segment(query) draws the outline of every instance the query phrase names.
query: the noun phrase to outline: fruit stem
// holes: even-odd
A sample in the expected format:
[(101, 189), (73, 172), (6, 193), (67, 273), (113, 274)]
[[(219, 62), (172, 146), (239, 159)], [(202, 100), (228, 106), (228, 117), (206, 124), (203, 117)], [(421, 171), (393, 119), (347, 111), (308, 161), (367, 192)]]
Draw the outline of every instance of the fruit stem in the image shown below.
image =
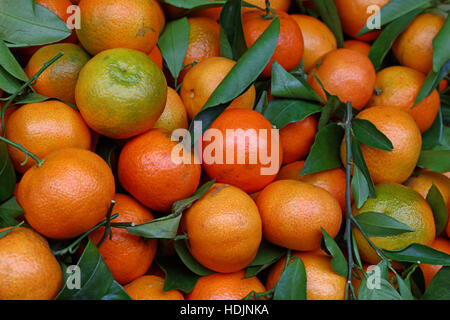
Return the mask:
[(100, 241), (97, 246), (99, 248), (109, 234), (110, 239), (112, 238), (111, 221), (111, 217), (113, 209), (116, 203), (115, 200), (111, 200), (111, 203), (107, 213), (106, 218), (105, 231)]
[(28, 158), (30, 157), (34, 159), (36, 161), (37, 165), (37, 167), (40, 167), (44, 162), (44, 160), (39, 159), (36, 155), (27, 150), (21, 145), (13, 142), (8, 139), (2, 136), (0, 136), (0, 141), (2, 141), (18, 149), (24, 153), (26, 157), (25, 161), (22, 163), (21, 164), (22, 166), (26, 164), (28, 162)]
[[(26, 82), (13, 94), (9, 97), (6, 103), (3, 107), (1, 111), (1, 122), (2, 128), (5, 128), (5, 113), (7, 109), (18, 95), (27, 87), (35, 84), (38, 78), (45, 70), (62, 56), (65, 54), (61, 51), (60, 53), (50, 60), (46, 62), (40, 70), (31, 78)], [(3, 130), (3, 135), (5, 135), (6, 131), (7, 130)]]
[(265, 14), (263, 17), (263, 19), (268, 20), (270, 20), (274, 18), (275, 16), (274, 12), (271, 7), (270, 5), (270, 1), (269, 0), (265, 0), (266, 7)]

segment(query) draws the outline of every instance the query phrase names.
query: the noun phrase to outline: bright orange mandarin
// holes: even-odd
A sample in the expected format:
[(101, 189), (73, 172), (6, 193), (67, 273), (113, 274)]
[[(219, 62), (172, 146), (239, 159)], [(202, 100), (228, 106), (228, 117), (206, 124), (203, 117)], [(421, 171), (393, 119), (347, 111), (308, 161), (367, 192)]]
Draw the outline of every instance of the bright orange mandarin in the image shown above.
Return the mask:
[(159, 34), (162, 32), (165, 26), (166, 22), (166, 18), (164, 12), (160, 3), (159, 0), (151, 0), (154, 4), (155, 5), (155, 9), (157, 13), (159, 19), (160, 27)]
[(342, 212), (338, 201), (328, 192), (321, 188), (303, 182), (292, 180), (280, 180), (274, 182), (268, 186), (261, 192), (256, 201), (261, 217), (263, 225), (263, 236), (269, 241), (280, 246), (296, 250), (309, 251), (319, 249), (322, 236), (321, 228), (324, 228), (333, 239), (337, 234), (340, 228), (342, 220)]
[[(333, 271), (331, 264), (331, 258), (322, 252), (318, 250), (311, 252), (293, 252), (291, 262), (293, 261), (294, 257), (299, 257), (304, 264), (306, 272), (307, 282), (307, 300), (344, 300), (345, 294), (346, 279)], [(266, 281), (266, 287), (268, 290), (274, 287), (278, 282), (284, 269), (286, 262), (286, 256), (280, 260), (271, 268)]]
[[(270, 0), (270, 5), (272, 9), (281, 11), (286, 12), (289, 10), (291, 4), (291, 0)], [(266, 4), (265, 0), (248, 0), (247, 3), (254, 5), (260, 7), (258, 8), (266, 9)], [(256, 9), (246, 8), (244, 6), (243, 10), (254, 10)]]
[(47, 62), (61, 52), (65, 54), (49, 67), (41, 74), (33, 87), (36, 92), (48, 97), (54, 97), (70, 103), (75, 104), (75, 88), (79, 73), (82, 67), (86, 64), (90, 57), (80, 46), (70, 43), (64, 43), (60, 44), (55, 44), (42, 47), (31, 57), (25, 69), (26, 74), (30, 78), (36, 74), (43, 66)]
[(147, 275), (139, 278), (130, 283), (124, 287), (125, 290), (130, 296), (133, 300), (184, 300), (183, 294), (177, 290), (171, 290), (167, 292), (163, 292), (164, 282), (164, 278), (152, 275)]
[[(367, 120), (376, 126), (393, 144), (393, 151), (386, 151), (377, 149), (361, 144), (362, 153), (374, 183), (391, 182), (402, 183), (411, 176), (415, 168), (420, 155), (422, 143), (422, 139), (420, 131), (415, 121), (407, 112), (395, 107), (371, 107), (360, 112), (356, 118)], [(346, 160), (346, 151), (345, 140), (342, 141), (341, 148), (341, 159), (344, 164)]]
[(440, 105), (440, 96), (436, 89), (427, 97), (420, 102), (417, 106), (413, 107), (415, 103), (418, 94), (425, 80), (425, 75), (411, 68), (399, 66), (393, 66), (380, 71), (377, 75), (375, 87), (380, 93), (374, 92), (373, 96), (368, 104), (368, 107), (375, 106), (385, 106), (401, 108), (411, 114), (417, 123), (422, 133), (430, 128), (438, 113)]
[(188, 118), (185, 106), (184, 106), (183, 102), (177, 92), (173, 88), (168, 87), (167, 98), (165, 107), (163, 112), (153, 127), (154, 128), (159, 128), (168, 130), (172, 132), (173, 131), (180, 128), (184, 129), (188, 129)]
[[(24, 105), (11, 114), (6, 124), (6, 137), (12, 141), (22, 145), (25, 149), (33, 153), (41, 159), (46, 157), (54, 151), (69, 147), (85, 149), (88, 150), (91, 145), (91, 133), (80, 114), (69, 106), (59, 101), (54, 100)], [(8, 146), (10, 156), (17, 171), (24, 173), (37, 163), (30, 157), (25, 165), (20, 165), (26, 160), (26, 155), (21, 151), (11, 146)]]
[(446, 19), (439, 15), (427, 14), (422, 14), (415, 18), (405, 31), (399, 36), (393, 46), (393, 52), (400, 64), (404, 65), (417, 70), (427, 75), (432, 68), (433, 62), (433, 40), (442, 28)]
[(325, 100), (326, 96), (324, 91), (314, 76), (317, 76), (326, 90), (333, 95), (337, 95), (341, 101), (345, 103), (351, 101), (354, 108), (361, 109), (366, 106), (372, 96), (375, 85), (376, 77), (376, 73), (372, 63), (367, 56), (353, 50), (345, 49), (339, 49), (329, 53), (322, 58), (321, 63), (318, 67), (314, 68), (309, 75), (308, 80), (314, 90)]
[[(31, 229), (24, 227), (19, 227), (0, 239), (0, 300), (50, 300), (54, 298), (62, 287), (62, 274), (60, 266), (53, 254), (45, 238), (40, 235)], [(0, 232), (1, 233), (11, 228), (2, 228)]]
[(220, 57), (220, 27), (218, 23), (210, 18), (200, 17), (188, 18), (189, 26), (189, 37), (187, 50), (183, 64), (187, 67), (182, 70), (178, 79), (180, 83), (184, 78), (188, 71), (193, 67), (191, 66), (194, 62), (199, 63), (211, 57)]
[[(368, 8), (373, 5), (377, 5), (381, 8), (391, 0), (334, 0), (335, 4), (338, 10), (339, 17), (340, 17), (344, 33), (351, 37), (356, 38), (360, 30), (365, 26), (368, 21), (369, 17), (376, 13), (373, 11), (368, 12)], [(380, 32), (379, 30), (368, 33), (356, 39), (366, 41), (373, 41), (379, 36)]]
[[(237, 62), (223, 57), (211, 57), (195, 65), (186, 75), (180, 90), (180, 95), (186, 107), (188, 113), (189, 119), (193, 119), (198, 112), (200, 112), (214, 91), (228, 74)], [(245, 93), (233, 100), (229, 107), (232, 108), (242, 108), (253, 109), (255, 102), (256, 91), (253, 84)]]
[[(271, 59), (266, 67), (261, 74), (261, 78), (270, 78), (272, 71), (272, 65), (276, 60), (285, 70), (290, 71), (298, 65), (302, 59), (304, 50), (304, 46), (302, 33), (296, 21), (286, 13), (281, 11), (276, 11), (276, 14), (280, 21), (280, 33), (275, 51)], [(262, 34), (269, 26), (273, 19), (264, 19), (265, 13), (258, 10), (254, 10), (243, 14), (243, 29), (247, 47), (251, 47)]]
[(81, 0), (79, 4), (80, 12), (80, 28), (76, 30), (79, 40), (83, 46), (90, 54), (94, 55), (105, 50), (115, 48), (128, 48), (138, 50), (148, 54), (155, 46), (160, 32), (163, 27), (160, 14), (160, 10), (154, 1), (142, 0), (123, 0), (119, 1), (103, 0)]
[[(214, 7), (206, 9), (196, 11), (191, 14), (192, 17), (204, 17), (209, 18), (215, 21), (219, 22), (220, 15), (222, 8), (222, 6), (218, 7)], [(216, 0), (211, 0), (209, 1), (213, 2)]]
[[(433, 265), (419, 264), (420, 269), (421, 268), (424, 275), (426, 286), (427, 288), (433, 278), (436, 274), (442, 267), (441, 265)], [(442, 238), (437, 238), (431, 245), (432, 248), (450, 255), (450, 241), (446, 239)]]
[(162, 71), (163, 69), (163, 60), (161, 52), (157, 45), (155, 46), (151, 52), (148, 55), (156, 64)]
[(283, 148), (283, 164), (288, 164), (301, 159), (305, 158), (308, 154), (312, 145), (313, 145), (317, 131), (317, 126), (318, 122), (315, 116), (311, 115), (303, 120), (289, 124), (280, 130), (280, 141)]
[[(225, 111), (211, 124), (210, 129), (216, 129), (206, 131), (203, 136), (203, 167), (210, 178), (216, 178), (216, 182), (231, 184), (249, 193), (253, 193), (262, 189), (274, 180), (282, 163), (282, 149), (281, 145), (274, 135), (271, 123), (259, 113), (253, 110), (233, 108)], [(222, 139), (216, 141), (213, 136), (220, 131)], [(224, 150), (222, 154), (214, 149)], [(267, 154), (269, 162), (264, 161)], [(232, 130), (229, 134), (227, 134), (227, 130)]]
[(365, 42), (356, 40), (348, 40), (344, 42), (344, 48), (357, 51), (367, 56), (369, 56), (370, 50), (371, 50), (371, 46)]
[(445, 79), (443, 79), (440, 83), (439, 88), (439, 92), (443, 92), (447, 89), (448, 85), (448, 81)]
[(260, 293), (267, 291), (264, 286), (257, 277), (245, 279), (245, 271), (239, 271), (239, 272), (224, 274), (217, 273), (201, 277), (197, 282), (192, 292), (186, 295), (186, 300), (241, 300), (253, 291)]
[(261, 219), (257, 207), (251, 197), (238, 188), (229, 185), (215, 184), (201, 199), (195, 202), (192, 206), (183, 216), (182, 227), (189, 237), (188, 247), (193, 256), (204, 266), (217, 272), (226, 273), (239, 271), (252, 262), (256, 255), (261, 241), (262, 233)]
[(29, 169), (25, 174), (20, 182), (17, 195), (17, 200), (25, 212), (25, 219), (35, 230), (49, 238), (66, 239), (75, 237), (87, 231), (103, 219), (106, 215), (114, 195), (115, 189), (114, 177), (107, 163), (95, 153), (83, 149), (67, 148), (51, 153), (47, 158), (42, 166)]
[(129, 192), (139, 201), (151, 209), (159, 211), (169, 211), (174, 202), (188, 197), (194, 193), (200, 181), (201, 168), (199, 164), (194, 164), (193, 156), (188, 151), (183, 149), (190, 159), (190, 164), (175, 163), (172, 158), (172, 152), (175, 147), (180, 145), (176, 142), (171, 140), (171, 133), (163, 129), (151, 129), (151, 130), (127, 142), (122, 150), (119, 158), (118, 171), (118, 177), (123, 187)]
[(308, 15), (292, 14), (291, 17), (296, 21), (300, 28), (304, 39), (304, 50), (303, 59), (305, 71), (308, 73), (313, 69), (318, 61), (326, 54), (337, 49), (337, 44), (335, 36), (331, 31), (324, 23), (317, 19)]
[[(112, 228), (112, 236), (111, 240), (108, 235), (99, 248), (100, 253), (111, 271), (115, 280), (121, 284), (126, 284), (144, 275), (150, 267), (153, 261), (157, 247), (157, 239), (149, 240), (129, 233), (124, 229), (120, 229)], [(116, 194), (114, 198), (116, 202), (112, 214), (119, 213), (119, 217), (112, 221), (116, 223), (134, 222), (137, 225), (153, 220), (153, 216), (151, 212), (131, 197), (123, 194)], [(106, 228), (102, 227), (89, 234), (89, 238), (98, 245), (104, 234)]]

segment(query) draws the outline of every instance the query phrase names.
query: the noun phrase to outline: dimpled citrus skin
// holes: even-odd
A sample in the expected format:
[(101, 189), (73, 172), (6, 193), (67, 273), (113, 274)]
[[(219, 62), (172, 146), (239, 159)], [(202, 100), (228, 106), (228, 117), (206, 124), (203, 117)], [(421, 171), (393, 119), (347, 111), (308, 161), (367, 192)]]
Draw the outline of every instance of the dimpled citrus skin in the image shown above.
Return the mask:
[(167, 85), (166, 80), (162, 72), (154, 62), (145, 54), (135, 50), (119, 48), (104, 51), (97, 55), (84, 66), (79, 75), (75, 93), (77, 105), (84, 119), (93, 130), (103, 135), (116, 139), (125, 139), (142, 133), (153, 127), (159, 117), (163, 112), (167, 96)]
[[(190, 163), (184, 164), (178, 164), (172, 160), (172, 151), (179, 143), (175, 141), (171, 141), (171, 133), (164, 129), (153, 129), (127, 142), (120, 154), (118, 166), (118, 177), (123, 187), (129, 192), (139, 201), (151, 209), (159, 211), (169, 211), (174, 202), (191, 196), (196, 190), (200, 180), (201, 168), (199, 164), (194, 164), (193, 156), (191, 156)], [(189, 155), (189, 151), (184, 151)]]
[[(126, 284), (144, 275), (150, 267), (153, 261), (157, 247), (157, 240), (146, 239), (129, 233), (126, 229), (112, 228), (112, 238), (107, 237), (103, 242), (99, 248), (100, 253), (113, 274), (115, 280), (121, 284)], [(119, 215), (114, 221), (115, 223), (126, 222), (132, 222), (136, 225), (142, 224), (153, 220), (153, 216), (151, 212), (131, 197), (123, 194), (116, 194), (114, 198), (115, 202), (113, 213), (119, 213)], [(105, 228), (101, 227), (89, 234), (90, 239), (97, 245), (104, 235)]]
[(351, 101), (354, 108), (361, 109), (368, 103), (374, 91), (376, 77), (376, 73), (372, 63), (368, 57), (356, 51), (348, 49), (338, 49), (327, 54), (321, 59), (321, 63), (315, 68), (311, 72), (308, 77), (308, 81), (317, 94), (326, 100), (326, 96), (324, 91), (315, 77), (317, 75), (323, 86), (330, 94), (338, 96), (340, 100), (346, 103)]
[(239, 272), (223, 274), (218, 273), (200, 277), (192, 291), (186, 296), (186, 300), (241, 300), (253, 291), (260, 293), (267, 291), (264, 286), (257, 277), (252, 277), (244, 280), (245, 275), (245, 271), (237, 271)]
[[(291, 262), (292, 262), (295, 256), (300, 258), (304, 264), (306, 272), (307, 282), (307, 300), (345, 300), (345, 293), (346, 279), (333, 271), (331, 264), (331, 258), (319, 250), (312, 252), (293, 252)], [(266, 282), (266, 287), (268, 290), (273, 288), (278, 282), (286, 263), (286, 257), (278, 261), (270, 270)]]
[(301, 29), (304, 41), (304, 50), (303, 59), (305, 72), (309, 72), (322, 57), (326, 54), (337, 49), (337, 44), (335, 36), (331, 31), (324, 23), (317, 19), (308, 15), (292, 14), (291, 16), (297, 23)]
[(398, 37), (393, 46), (393, 51), (400, 64), (407, 66), (427, 74), (432, 69), (433, 61), (433, 40), (442, 28), (445, 22), (445, 18), (439, 15), (425, 13), (420, 15), (414, 19), (402, 34)]
[(344, 42), (344, 48), (357, 51), (367, 56), (369, 56), (370, 50), (371, 50), (371, 46), (365, 42), (356, 40), (348, 40)]
[(25, 212), (25, 219), (35, 230), (49, 238), (62, 239), (73, 238), (87, 231), (93, 227), (105, 217), (114, 195), (115, 189), (114, 177), (106, 162), (94, 153), (83, 149), (67, 148), (51, 153), (40, 167), (33, 167), (26, 172), (19, 184), (17, 195), (17, 200)]
[(163, 112), (153, 127), (154, 128), (160, 128), (168, 130), (173, 131), (180, 128), (184, 129), (188, 129), (188, 118), (187, 114), (186, 109), (180, 97), (176, 91), (170, 87), (168, 87), (167, 98), (165, 107)]
[(256, 255), (261, 241), (262, 233), (261, 221), (257, 207), (251, 197), (238, 188), (229, 185), (215, 184), (200, 200), (196, 201), (188, 211), (183, 215), (182, 226), (187, 233), (189, 238), (188, 248), (197, 261), (209, 269), (219, 272), (226, 273), (239, 271), (251, 263)]
[(450, 198), (450, 178), (442, 174), (435, 172), (421, 169), (410, 177), (405, 183), (405, 185), (413, 189), (420, 194), (423, 198), (427, 197), (429, 191), (433, 184), (437, 187), (447, 205), (449, 204)]
[[(91, 133), (88, 127), (79, 113), (67, 105), (59, 101), (54, 100), (37, 103), (27, 104), (13, 112), (6, 123), (6, 138), (21, 145), (27, 150), (31, 152), (41, 159), (49, 155), (51, 152), (70, 147), (85, 149), (89, 149), (91, 145)], [(8, 146), (10, 156), (17, 171), (24, 173), (37, 163), (30, 157), (25, 165), (20, 165), (26, 160), (26, 155), (21, 151), (11, 146)]]
[(128, 284), (124, 288), (127, 293), (128, 293), (133, 300), (184, 300), (184, 297), (180, 291), (176, 290), (172, 290), (165, 292), (163, 291), (164, 283), (164, 278), (159, 277), (154, 275), (147, 275), (139, 278)]
[(119, 1), (105, 0), (81, 0), (79, 4), (80, 16), (80, 28), (76, 29), (78, 39), (86, 50), (93, 55), (105, 50), (115, 48), (128, 48), (138, 50), (148, 54), (153, 49), (156, 44), (159, 33), (162, 27), (162, 23), (159, 10), (154, 1), (142, 0), (123, 0)]
[(260, 213), (263, 226), (263, 235), (265, 239), (277, 245), (296, 250), (307, 251), (319, 249), (322, 236), (321, 228), (325, 229), (333, 239), (337, 234), (341, 225), (342, 219), (342, 214), (339, 202), (323, 189), (303, 182), (292, 180), (279, 180), (272, 183), (263, 190), (258, 197), (256, 202)]
[(400, 108), (408, 112), (414, 118), (418, 125), (422, 133), (430, 128), (434, 121), (439, 111), (440, 103), (440, 96), (436, 89), (427, 97), (414, 106), (416, 99), (423, 84), (425, 82), (426, 76), (418, 71), (407, 67), (399, 66), (392, 66), (384, 69), (378, 72), (375, 87), (380, 91), (378, 95), (375, 91), (367, 107), (376, 106), (387, 106)]
[[(186, 75), (180, 90), (180, 95), (186, 107), (188, 113), (189, 119), (193, 119), (196, 114), (202, 109), (214, 91), (232, 69), (236, 63), (235, 61), (222, 57), (211, 57), (195, 65)], [(253, 109), (255, 102), (256, 91), (253, 84), (247, 91), (240, 96), (234, 99), (229, 106), (229, 108), (242, 108)]]
[[(360, 112), (356, 118), (367, 120), (376, 126), (393, 144), (393, 151), (386, 151), (377, 149), (361, 144), (362, 153), (373, 181), (376, 184), (384, 182), (389, 182), (402, 183), (409, 178), (415, 168), (420, 155), (422, 144), (422, 137), (419, 128), (411, 115), (401, 109), (394, 107), (371, 107)], [(344, 139), (341, 145), (341, 161), (345, 163), (346, 148)]]
[[(41, 235), (31, 229), (23, 227), (19, 227), (0, 239), (0, 300), (50, 300), (54, 298), (62, 287), (62, 274), (60, 266), (56, 259), (53, 255), (47, 242)], [(1, 233), (11, 228), (2, 228), (0, 232)]]
[[(371, 241), (379, 248), (390, 250), (400, 250), (405, 248), (412, 243), (417, 243), (426, 245), (430, 245), (435, 239), (435, 225), (432, 211), (429, 205), (418, 193), (411, 189), (402, 185), (394, 183), (382, 183), (375, 186), (377, 198), (369, 198), (360, 209), (353, 207), (353, 215), (357, 216), (365, 212), (374, 212), (383, 213), (409, 226), (416, 231), (385, 237), (370, 237)], [(354, 229), (354, 235), (362, 259), (368, 263), (373, 264), (377, 264), (380, 260), (380, 258), (364, 237), (359, 230)]]

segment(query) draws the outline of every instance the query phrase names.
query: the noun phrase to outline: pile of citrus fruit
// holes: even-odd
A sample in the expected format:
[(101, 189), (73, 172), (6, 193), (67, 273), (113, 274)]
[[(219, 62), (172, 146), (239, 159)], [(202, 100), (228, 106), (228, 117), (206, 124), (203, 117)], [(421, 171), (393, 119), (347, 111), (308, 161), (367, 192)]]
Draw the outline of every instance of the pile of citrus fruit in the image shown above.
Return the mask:
[(0, 110), (0, 300), (100, 299), (135, 300), (239, 300), (450, 299), (450, 127), (450, 95), (446, 85), (450, 66), (450, 23), (441, 2), (384, 0), (293, 1), (289, 0), (200, 0), (196, 1), (114, 0), (5, 0), (0, 6), (0, 16), (9, 19), (9, 27), (0, 33)]

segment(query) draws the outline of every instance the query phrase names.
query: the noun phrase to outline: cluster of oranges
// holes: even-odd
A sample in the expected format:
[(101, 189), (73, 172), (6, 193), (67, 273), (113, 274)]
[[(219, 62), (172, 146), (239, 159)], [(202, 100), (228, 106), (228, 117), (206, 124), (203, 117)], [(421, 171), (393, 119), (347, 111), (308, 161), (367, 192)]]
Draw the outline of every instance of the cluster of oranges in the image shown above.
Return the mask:
[[(0, 239), (0, 299), (53, 299), (61, 289), (63, 275), (46, 239), (63, 240), (79, 237), (105, 219), (113, 201), (118, 217), (112, 221), (142, 224), (169, 213), (173, 204), (194, 194), (201, 183), (216, 178), (216, 183), (183, 214), (178, 234), (187, 234), (189, 251), (198, 262), (216, 273), (201, 277), (190, 294), (175, 290), (163, 292), (165, 273), (154, 263), (159, 241), (130, 234), (124, 229), (112, 228), (112, 236), (102, 240), (106, 227), (99, 228), (88, 235), (95, 244), (101, 243), (99, 250), (115, 279), (133, 299), (242, 299), (252, 291), (262, 293), (275, 287), (286, 264), (286, 257), (273, 264), (266, 277), (245, 277), (245, 268), (254, 260), (263, 239), (278, 246), (294, 250), (291, 255), (301, 257), (306, 269), (308, 299), (345, 299), (346, 279), (333, 271), (330, 256), (320, 249), (323, 228), (334, 239), (342, 226), (346, 203), (346, 174), (342, 168), (300, 176), (318, 131), (318, 117), (313, 115), (280, 129), (276, 151), (279, 164), (273, 174), (260, 173), (267, 164), (260, 159), (253, 163), (196, 163), (194, 151), (184, 150), (192, 161), (175, 164), (172, 153), (179, 142), (172, 139), (172, 131), (186, 128), (237, 62), (220, 56), (220, 7), (196, 11), (189, 15), (189, 39), (183, 69), (176, 80), (167, 70), (157, 43), (166, 23), (180, 14), (180, 9), (154, 0), (35, 0), (66, 21), (68, 5), (79, 4), (81, 26), (61, 43), (18, 49), (15, 53), (26, 63), (25, 72), (30, 78), (61, 51), (65, 54), (41, 74), (34, 86), (35, 92), (56, 99), (7, 108), (5, 117), (4, 137), (20, 145), (43, 161), (38, 163), (21, 151), (10, 145), (8, 151), (16, 171), (22, 175), (16, 189), (17, 202), (23, 208), (25, 221), (31, 228), (21, 226)], [(271, 0), (270, 4), (280, 21), (280, 33), (275, 52), (259, 79), (270, 79), (275, 60), (288, 72), (303, 62), (310, 86), (323, 100), (327, 99), (326, 91), (361, 111), (356, 118), (370, 121), (393, 143), (393, 151), (389, 152), (362, 145), (362, 153), (377, 190), (377, 198), (368, 200), (359, 210), (354, 207), (354, 215), (369, 211), (382, 212), (412, 227), (416, 231), (396, 236), (372, 238), (374, 243), (383, 249), (401, 249), (412, 243), (421, 243), (450, 254), (450, 240), (436, 234), (433, 213), (425, 198), (433, 183), (439, 189), (450, 212), (450, 175), (425, 170), (415, 171), (422, 145), (422, 134), (431, 127), (439, 111), (440, 97), (437, 90), (412, 108), (432, 64), (433, 50), (432, 41), (444, 24), (444, 18), (431, 14), (420, 14), (394, 43), (393, 52), (399, 63), (377, 72), (368, 56), (371, 44), (380, 34), (376, 31), (357, 38), (368, 17), (366, 8), (370, 5), (384, 6), (390, 0), (334, 0), (348, 41), (339, 49), (335, 36), (325, 24), (315, 17), (290, 12), (291, 0)], [(248, 160), (253, 156), (245, 140), (225, 135), (228, 129), (242, 129), (258, 141), (258, 149), (273, 150), (272, 125), (264, 116), (254, 110), (258, 90), (252, 85), (230, 105), (210, 126), (225, 137), (221, 145), (237, 152), (230, 157), (236, 160), (240, 151)], [(266, 10), (246, 7), (241, 11), (246, 45), (250, 48), (272, 22)], [(112, 139), (121, 149), (109, 165), (95, 151), (100, 135)], [(355, 230), (355, 238), (362, 258), (366, 264), (378, 264), (379, 258), (363, 236)], [(428, 284), (440, 267), (421, 265)], [(265, 8), (264, 0), (246, 0), (251, 4)], [(345, 165), (346, 148), (344, 142), (340, 150)], [(263, 140), (258, 134), (262, 129), (270, 133)], [(211, 141), (203, 144), (202, 152), (209, 148)], [(450, 225), (443, 233), (450, 237)], [(225, 160), (229, 154), (215, 155)], [(314, 6), (311, 1), (305, 1), (305, 6)]]

